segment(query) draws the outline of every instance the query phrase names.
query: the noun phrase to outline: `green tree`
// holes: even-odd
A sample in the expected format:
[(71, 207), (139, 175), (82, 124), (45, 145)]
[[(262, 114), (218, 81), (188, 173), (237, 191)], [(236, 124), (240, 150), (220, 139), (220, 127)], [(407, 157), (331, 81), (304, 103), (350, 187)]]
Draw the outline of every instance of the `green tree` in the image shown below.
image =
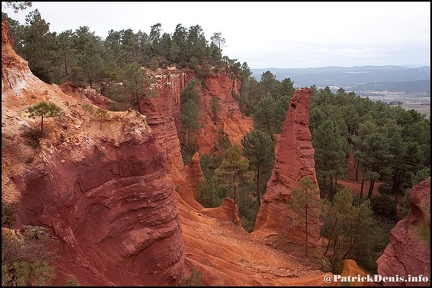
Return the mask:
[(17, 13), (21, 10), (24, 10), (30, 7), (32, 7), (32, 2), (30, 1), (5, 1), (4, 4), (5, 2), (6, 7), (11, 7), (13, 8), (15, 13)]
[(230, 59), (229, 62), (229, 73), (232, 79), (231, 94), (234, 95), (234, 90), (235, 80), (237, 80), (241, 79), (241, 71), (242, 73), (241, 67), (241, 63), (236, 60), (238, 59)]
[(29, 117), (32, 118), (37, 117), (41, 117), (41, 133), (43, 136), (43, 125), (44, 117), (58, 117), (62, 115), (63, 115), (61, 108), (54, 103), (52, 102), (41, 101), (36, 104), (29, 107), (25, 110), (29, 113)]
[(199, 122), (200, 117), (199, 102), (201, 98), (199, 88), (200, 83), (198, 79), (193, 78), (186, 84), (185, 88), (181, 91), (180, 95), (181, 109), (180, 113), (181, 129), (181, 144), (183, 149), (184, 155), (193, 155), (195, 152), (194, 144), (196, 135), (197, 135), (201, 128), (201, 124)]
[(178, 54), (176, 58), (176, 62), (180, 64), (188, 62), (187, 61), (186, 49), (187, 43), (187, 37), (188, 33), (187, 29), (180, 24), (177, 24), (174, 32), (172, 38), (173, 41), (179, 49), (179, 50)]
[[(248, 160), (251, 168), (255, 170), (256, 192), (257, 202), (259, 207), (261, 203), (261, 192), (266, 188), (261, 185), (261, 180), (269, 180), (268, 179), (271, 171), (273, 167), (274, 161), (274, 144), (272, 140), (268, 135), (263, 132), (259, 130), (254, 130), (246, 134), (241, 141), (243, 148), (243, 154)], [(262, 179), (264, 174), (268, 178), (266, 179)], [(266, 181), (262, 182), (266, 184)]]
[(406, 188), (404, 196), (402, 203), (402, 218), (405, 218), (408, 214), (410, 210), (409, 197), (409, 193), (412, 187), (416, 186), (416, 185), (422, 181), (426, 180), (431, 175), (430, 171), (431, 172), (429, 167), (423, 167), (421, 170), (417, 171), (417, 172), (412, 178), (410, 184), (411, 182), (410, 188)]
[(262, 130), (267, 132), (269, 136), (273, 137), (273, 134), (281, 132), (282, 124), (278, 119), (276, 112), (277, 108), (276, 102), (268, 92), (254, 107), (254, 111), (253, 115), (256, 129)]
[(160, 43), (162, 30), (161, 23), (158, 23), (151, 26), (151, 30), (149, 36), (149, 40), (153, 54), (153, 56), (160, 55)]
[(93, 83), (99, 79), (102, 73), (104, 66), (105, 48), (100, 37), (96, 36), (94, 32), (90, 32), (90, 28), (87, 26), (81, 26), (72, 34), (73, 48), (76, 54), (79, 71), (76, 71), (74, 77), (74, 81), (83, 80), (90, 84), (90, 87), (93, 87)]
[(234, 205), (233, 210), (233, 222), (235, 222), (235, 205), (238, 204), (237, 190), (238, 188), (238, 178), (248, 169), (249, 163), (247, 159), (243, 158), (241, 152), (241, 148), (239, 145), (235, 144), (228, 149), (223, 160), (221, 164), (215, 171), (218, 178), (226, 179), (232, 188), (233, 194)]
[(146, 76), (146, 72), (144, 68), (140, 67), (138, 63), (134, 62), (136, 63), (129, 64), (126, 69), (125, 78), (123, 83), (126, 88), (126, 92), (130, 95), (131, 99), (131, 104), (137, 107), (138, 111), (142, 114), (140, 106), (140, 100), (151, 94), (151, 92), (149, 89), (150, 82)]
[(196, 25), (194, 26), (190, 26), (189, 29), (186, 41), (187, 43), (187, 59), (191, 59), (193, 56), (199, 59), (203, 58), (207, 44), (207, 41), (205, 37), (204, 31), (203, 31), (201, 26), (200, 25)]
[(71, 71), (71, 66), (75, 66), (77, 61), (73, 50), (72, 34), (72, 30), (67, 30), (62, 32), (58, 35), (56, 44), (58, 56), (63, 63), (64, 77), (60, 78), (60, 80), (58, 76), (56, 79), (56, 83), (64, 80), (69, 80), (70, 75)]
[(292, 191), (291, 199), (287, 201), (287, 206), (294, 211), (302, 211), (305, 215), (300, 215), (292, 220), (292, 227), (301, 226), (305, 226), (305, 256), (308, 257), (308, 244), (309, 224), (310, 218), (319, 218), (319, 207), (320, 203), (319, 194), (319, 190), (317, 186), (310, 177), (304, 176), (300, 181), (300, 188), (294, 188)]
[[(315, 162), (317, 173), (323, 180), (322, 186), (325, 193), (326, 181), (328, 176), (330, 180), (330, 186), (328, 191), (329, 199), (332, 202), (334, 191), (337, 186), (337, 178), (344, 175), (345, 169), (347, 150), (347, 146), (346, 139), (342, 136), (338, 126), (330, 119), (326, 119), (325, 121), (320, 123), (318, 127), (313, 132), (312, 143), (315, 150)], [(334, 185), (332, 184), (334, 179)]]
[(81, 67), (91, 88), (93, 87), (93, 84), (96, 79), (97, 75), (102, 69), (103, 62), (101, 57), (100, 52), (97, 46), (97, 43), (93, 42), (88, 42), (85, 47), (83, 52), (78, 59), (78, 63)]
[(220, 32), (215, 32), (210, 38), (210, 39), (218, 48), (221, 53), (222, 51), (222, 47), (224, 47), (226, 42), (225, 43), (225, 38), (222, 37), (222, 33)]
[(344, 259), (351, 259), (365, 263), (371, 264), (370, 259), (375, 257), (373, 249), (376, 242), (376, 234), (373, 233), (376, 229), (373, 214), (369, 200), (363, 202), (356, 207), (353, 203), (353, 198), (349, 189), (345, 188), (335, 194), (333, 204), (328, 201), (324, 201), (322, 218), (324, 223), (321, 229), (321, 236), (328, 239), (328, 243), (323, 256), (328, 256), (333, 266), (333, 273), (341, 273), (341, 264)]
[(239, 107), (240, 109), (245, 116), (249, 116), (251, 112), (252, 106), (251, 99), (251, 88), (252, 82), (256, 83), (256, 79), (251, 77), (252, 73), (251, 69), (245, 61), (240, 68), (242, 69), (241, 74), (242, 75), (241, 82), (240, 92)]
[(217, 96), (212, 96), (211, 100), (210, 101), (210, 107), (211, 117), (213, 121), (214, 125), (216, 125), (216, 121), (218, 114), (220, 111), (222, 107), (220, 103), (219, 102), (219, 98), (215, 97)]
[(37, 8), (26, 16), (26, 25), (21, 29), (20, 34), (21, 39), (15, 40), (21, 42), (17, 47), (17, 53), (29, 62), (29, 67), (33, 74), (46, 83), (52, 83), (54, 78), (55, 70), (56, 66), (54, 49), (56, 41), (55, 34), (49, 32), (49, 27), (50, 23), (46, 22), (42, 17)]
[(37, 226), (26, 226), (19, 230), (20, 234), (2, 233), (2, 286), (42, 286), (51, 285), (55, 276), (54, 269), (49, 263), (56, 258), (56, 251), (48, 250), (48, 246), (50, 242), (49, 232), (46, 228)]
[(102, 125), (103, 121), (107, 121), (109, 119), (108, 112), (108, 111), (100, 107), (96, 109), (95, 116), (100, 122), (100, 130), (102, 130)]

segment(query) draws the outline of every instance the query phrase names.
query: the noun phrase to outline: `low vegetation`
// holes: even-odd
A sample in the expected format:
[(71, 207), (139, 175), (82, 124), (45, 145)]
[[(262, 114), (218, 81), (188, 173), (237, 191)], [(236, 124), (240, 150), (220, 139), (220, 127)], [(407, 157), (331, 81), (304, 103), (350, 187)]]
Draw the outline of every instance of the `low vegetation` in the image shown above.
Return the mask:
[(45, 286), (51, 284), (55, 276), (54, 269), (50, 262), (56, 258), (56, 253), (48, 250), (47, 246), (50, 241), (49, 233), (46, 228), (37, 226), (26, 226), (18, 230), (9, 230), (9, 233), (2, 231), (2, 286)]

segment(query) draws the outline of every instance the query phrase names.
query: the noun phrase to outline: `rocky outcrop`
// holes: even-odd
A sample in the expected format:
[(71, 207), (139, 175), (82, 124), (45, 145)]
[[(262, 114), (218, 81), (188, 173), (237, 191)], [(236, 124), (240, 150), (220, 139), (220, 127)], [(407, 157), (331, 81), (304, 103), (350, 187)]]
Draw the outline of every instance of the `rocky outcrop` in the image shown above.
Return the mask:
[[(198, 152), (202, 155), (208, 153), (216, 144), (220, 135), (227, 137), (234, 144), (240, 144), (244, 135), (252, 130), (253, 126), (253, 118), (244, 116), (240, 111), (238, 102), (232, 96), (232, 91), (239, 94), (240, 82), (237, 80), (233, 81), (228, 75), (224, 74), (207, 75), (200, 90), (201, 94), (200, 104), (201, 117), (200, 121), (202, 128), (198, 140)], [(180, 101), (180, 93), (191, 79), (195, 77), (193, 72), (183, 72), (174, 68), (172, 68), (149, 73), (157, 81), (151, 86), (156, 92), (156, 96), (148, 98), (141, 102), (141, 109), (148, 118), (147, 122), (155, 133), (156, 137), (162, 146), (167, 148), (168, 161), (172, 161), (175, 166), (180, 170), (183, 168), (181, 162), (181, 155), (177, 147), (179, 146), (175, 139), (178, 141), (178, 136), (181, 123), (179, 117), (181, 108)], [(215, 115), (212, 111), (211, 102), (212, 97), (216, 97), (221, 109)], [(177, 131), (173, 131), (175, 127)]]
[[(177, 202), (171, 182), (166, 173), (166, 157), (149, 132), (133, 138), (119, 139), (101, 139), (83, 158), (76, 161), (65, 160), (60, 149), (47, 155), (42, 167), (24, 173), (21, 206), (17, 224), (49, 227), (60, 242), (63, 257), (59, 262), (69, 274), (73, 270), (73, 274), (80, 283), (86, 285), (173, 285), (181, 279), (182, 272), (183, 250)], [(122, 129), (121, 134), (128, 133)], [(89, 279), (89, 272), (93, 275)], [(129, 127), (135, 129), (139, 127)]]
[[(17, 224), (41, 225), (50, 229), (59, 257), (54, 264), (59, 274), (54, 285), (64, 286), (67, 279), (75, 279), (83, 286), (133, 285), (172, 286), (179, 283), (181, 271), (187, 277), (193, 268), (202, 278), (202, 286), (322, 286), (324, 273), (305, 265), (301, 260), (265, 244), (261, 237), (248, 233), (232, 221), (233, 201), (226, 199), (220, 207), (204, 209), (193, 198), (193, 182), (200, 178), (197, 155), (185, 168), (180, 159), (176, 144), (168, 142), (176, 141), (172, 127), (164, 124), (178, 121), (179, 106), (173, 104), (171, 113), (164, 114), (170, 104), (161, 102), (149, 105), (155, 114), (146, 116), (153, 123), (147, 126), (146, 117), (134, 111), (108, 112), (109, 118), (101, 124), (82, 110), (82, 103), (89, 103), (80, 91), (76, 98), (62, 92), (57, 85), (48, 85), (40, 81), (28, 70), (27, 62), (13, 52), (2, 56), (2, 106), (2, 136), (5, 143), (2, 147), (2, 200), (19, 203)], [(23, 109), (41, 100), (53, 101), (66, 113), (59, 119), (48, 118), (44, 120), (47, 135), (41, 142), (41, 147), (36, 149), (26, 144), (20, 132), (40, 124), (39, 119), (29, 119)], [(183, 80), (171, 81), (161, 76), (164, 92), (180, 95)], [(244, 120), (233, 111), (234, 120), (224, 131), (228, 134)], [(230, 93), (231, 80), (225, 75), (213, 80), (223, 84)], [(226, 116), (221, 113), (219, 121), (225, 121)]]
[(224, 198), (223, 202), (222, 203), (219, 207), (215, 208), (203, 208), (203, 209), (199, 211), (206, 215), (219, 219), (228, 221), (232, 221), (233, 223), (240, 224), (241, 222), (238, 212), (238, 205), (234, 203), (234, 200), (230, 198)]
[(57, 86), (67, 95), (72, 96), (81, 101), (86, 102), (90, 102), (95, 105), (104, 109), (108, 109), (114, 101), (106, 97), (99, 93), (95, 89), (88, 87), (75, 87), (69, 83), (63, 83)]
[(378, 274), (384, 277), (394, 277), (397, 275), (406, 279), (415, 279), (415, 282), (411, 281), (404, 282), (400, 281), (396, 282), (384, 281), (381, 283), (385, 286), (430, 286), (430, 239), (426, 242), (422, 241), (416, 233), (416, 230), (423, 225), (425, 229), (430, 231), (430, 210), (427, 211), (421, 207), (430, 207), (430, 176), (427, 180), (423, 181), (410, 190), (409, 194), (410, 212), (406, 219), (399, 221), (390, 233), (390, 242), (385, 249), (383, 253), (377, 261), (378, 267)]
[[(33, 225), (48, 228), (54, 241), (53, 245), (58, 251), (58, 259), (53, 263), (58, 273), (55, 285), (64, 286), (68, 277), (73, 277), (82, 285), (152, 285), (174, 285), (181, 283), (184, 261), (184, 254), (178, 203), (172, 180), (167, 173), (167, 152), (159, 145), (146, 122), (146, 117), (133, 110), (118, 112), (108, 112), (108, 118), (102, 123), (83, 111), (81, 100), (63, 93), (57, 85), (47, 85), (32, 74), (26, 62), (12, 50), (7, 39), (2, 39), (2, 60), (7, 64), (2, 66), (2, 135), (6, 143), (2, 148), (2, 201), (18, 203), (16, 226)], [(48, 118), (43, 121), (45, 134), (38, 147), (30, 147), (21, 133), (39, 125), (40, 119), (30, 119), (24, 109), (42, 100), (51, 101), (61, 108), (64, 114), (60, 119)], [(8, 27), (2, 23), (2, 36), (9, 35), (3, 30)]]
[[(189, 182), (194, 192), (196, 192), (199, 184), (204, 180), (204, 176), (200, 165), (200, 157), (198, 151), (192, 158), (188, 164), (185, 168), (183, 172), (184, 172), (185, 179)], [(195, 199), (197, 195), (195, 193)]]
[(153, 132), (158, 143), (166, 152), (168, 164), (167, 168), (170, 175), (173, 168), (181, 172), (184, 168), (184, 164), (182, 158), (178, 133), (180, 109), (180, 94), (189, 80), (193, 78), (193, 75), (176, 69), (172, 70), (159, 71), (156, 73), (151, 73), (150, 76), (154, 78), (156, 82), (152, 84), (152, 89), (156, 91), (155, 95), (147, 98), (140, 102), (140, 108), (147, 117), (147, 122)]
[[(151, 128), (159, 145), (167, 152), (167, 167), (168, 173), (172, 178), (180, 196), (184, 198), (189, 205), (199, 210), (203, 208), (195, 199), (198, 182), (202, 179), (202, 172), (196, 168), (192, 170), (184, 165), (180, 148), (179, 134), (181, 124), (179, 118), (181, 109), (180, 94), (189, 81), (195, 77), (192, 71), (184, 72), (173, 67), (168, 69), (162, 69), (147, 72), (154, 81), (150, 87), (155, 91), (155, 95), (140, 101), (140, 108), (147, 117), (147, 123)], [(228, 76), (224, 74), (216, 74), (206, 76), (203, 85), (199, 89), (201, 96), (200, 100), (201, 116), (200, 121), (202, 128), (198, 137), (198, 153), (194, 162), (199, 163), (199, 156), (208, 153), (218, 142), (219, 136), (227, 137), (232, 143), (240, 144), (244, 135), (252, 130), (254, 120), (241, 114), (238, 103), (232, 96), (231, 91), (238, 93), (240, 85), (238, 80), (234, 81)], [(220, 108), (215, 118), (210, 104), (212, 97), (217, 97)]]
[[(300, 217), (297, 212), (288, 209), (287, 202), (290, 201), (292, 190), (299, 187), (299, 182), (303, 176), (307, 176), (311, 178), (316, 186), (318, 186), (315, 173), (314, 150), (312, 146), (308, 112), (311, 94), (311, 90), (307, 88), (303, 88), (296, 91), (291, 101), (284, 125), (282, 134), (278, 139), (276, 146), (275, 166), (270, 179), (267, 184), (267, 188), (260, 207), (254, 229), (254, 233), (267, 235), (274, 234), (283, 236), (288, 238), (290, 242), (304, 243), (305, 228), (300, 226), (293, 228), (292, 221), (295, 217)], [(319, 234), (319, 225), (318, 213), (316, 216), (308, 218), (309, 228), (309, 244), (315, 247), (318, 240)]]
[[(239, 106), (238, 101), (233, 98), (232, 92), (239, 94), (240, 88), (240, 82), (237, 80), (233, 81), (230, 77), (224, 74), (210, 75), (205, 79), (203, 94), (201, 101), (201, 108), (202, 114), (201, 121), (202, 127), (201, 134), (198, 138), (199, 151), (201, 155), (209, 152), (217, 142), (220, 136), (228, 138), (232, 144), (237, 144), (241, 145), (241, 140), (246, 133), (250, 132), (253, 128), (253, 118), (244, 116), (241, 112)], [(220, 106), (220, 110), (215, 113), (212, 110), (212, 97), (216, 98)]]

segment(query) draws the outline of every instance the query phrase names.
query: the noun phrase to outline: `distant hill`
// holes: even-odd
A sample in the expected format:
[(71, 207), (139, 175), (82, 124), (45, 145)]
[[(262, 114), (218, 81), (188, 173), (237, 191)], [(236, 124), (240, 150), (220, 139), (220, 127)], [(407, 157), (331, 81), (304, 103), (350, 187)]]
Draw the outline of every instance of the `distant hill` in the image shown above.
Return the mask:
[(295, 87), (309, 87), (315, 84), (319, 89), (328, 86), (333, 90), (341, 87), (347, 91), (362, 91), (366, 90), (385, 91), (383, 90), (392, 91), (417, 92), (430, 96), (430, 66), (425, 66), (412, 68), (399, 66), (356, 66), (352, 67), (330, 67), (308, 68), (279, 68), (251, 69), (253, 77), (259, 81), (264, 72), (269, 71), (276, 76), (276, 79), (281, 80), (289, 77), (294, 83)]

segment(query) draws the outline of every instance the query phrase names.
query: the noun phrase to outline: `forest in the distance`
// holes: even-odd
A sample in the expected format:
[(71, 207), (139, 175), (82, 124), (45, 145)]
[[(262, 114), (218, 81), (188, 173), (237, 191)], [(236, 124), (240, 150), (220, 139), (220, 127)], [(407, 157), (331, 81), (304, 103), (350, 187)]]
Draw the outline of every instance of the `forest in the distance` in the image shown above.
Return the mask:
[[(255, 128), (242, 139), (242, 147), (233, 144), (221, 133), (217, 145), (207, 154), (201, 155), (200, 162), (205, 179), (199, 186), (197, 200), (205, 207), (218, 207), (225, 197), (236, 198), (243, 227), (248, 231), (252, 231), (266, 186), (274, 165), (274, 135), (281, 132), (290, 102), (295, 92), (295, 84), (289, 77), (279, 81), (271, 71), (264, 71), (259, 79), (254, 78), (247, 64), (223, 55), (224, 38), (222, 32), (216, 32), (208, 41), (199, 25), (184, 27), (179, 23), (172, 33), (161, 33), (161, 24), (157, 23), (150, 27), (149, 33), (129, 29), (117, 31), (110, 30), (105, 40), (97, 36), (86, 26), (57, 33), (50, 32), (48, 24), (36, 9), (27, 14), (26, 23), (19, 23), (2, 12), (2, 20), (7, 20), (13, 37), (15, 51), (27, 61), (32, 72), (44, 82), (60, 84), (67, 82), (75, 86), (89, 86), (114, 101), (109, 109), (115, 111), (132, 108), (139, 110), (138, 102), (147, 97), (157, 97), (150, 89), (151, 81), (145, 75), (146, 70), (155, 70), (172, 66), (194, 72), (195, 78), (188, 82), (181, 94), (181, 107), (180, 120), (183, 127), (178, 131), (183, 159), (186, 165), (197, 150), (197, 138), (199, 134), (199, 88), (206, 89), (202, 80), (209, 75), (224, 73), (233, 79), (241, 81), (241, 90), (231, 92), (244, 115), (253, 117)], [(340, 272), (342, 259), (352, 258), (371, 272), (376, 272), (376, 261), (388, 243), (389, 232), (400, 219), (406, 217), (409, 209), (406, 195), (412, 187), (430, 175), (430, 120), (415, 111), (360, 97), (353, 92), (347, 92), (342, 88), (333, 93), (329, 87), (319, 89), (312, 84), (312, 95), (309, 108), (310, 128), (315, 155), (315, 166), (321, 198), (324, 202), (321, 235), (329, 240), (328, 246), (336, 247), (327, 255), (334, 273)], [(339, 185), (338, 181), (346, 178), (349, 155), (355, 157), (356, 180), (361, 181), (360, 195), (353, 195)], [(217, 96), (210, 104), (216, 116), (219, 110)], [(227, 182), (227, 176), (234, 173), (237, 183)], [(380, 195), (371, 194), (378, 182)], [(333, 224), (338, 210), (341, 221), (337, 224)], [(344, 240), (338, 236), (348, 233)]]

